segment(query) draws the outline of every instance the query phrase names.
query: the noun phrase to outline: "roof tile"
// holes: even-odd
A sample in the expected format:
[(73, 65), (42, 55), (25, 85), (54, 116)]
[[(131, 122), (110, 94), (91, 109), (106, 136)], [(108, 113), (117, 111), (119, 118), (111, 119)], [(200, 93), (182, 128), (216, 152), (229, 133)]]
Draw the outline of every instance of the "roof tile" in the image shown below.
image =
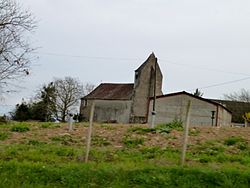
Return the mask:
[(130, 100), (132, 96), (133, 92), (134, 84), (122, 84), (106, 83), (102, 83), (89, 94), (86, 96), (82, 98), (87, 99), (94, 99), (111, 100)]

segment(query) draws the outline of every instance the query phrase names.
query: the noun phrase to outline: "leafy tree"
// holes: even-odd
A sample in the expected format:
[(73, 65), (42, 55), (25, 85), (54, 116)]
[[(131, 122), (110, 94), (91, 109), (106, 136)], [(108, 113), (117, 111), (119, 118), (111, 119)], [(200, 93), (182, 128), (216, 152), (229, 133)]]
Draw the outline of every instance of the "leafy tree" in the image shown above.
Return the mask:
[(17, 104), (16, 107), (16, 108), (13, 114), (12, 115), (14, 120), (21, 121), (25, 121), (32, 118), (31, 117), (30, 107), (27, 103), (23, 101), (21, 104)]
[(43, 121), (47, 121), (50, 119), (47, 119), (47, 115), (46, 111), (47, 113), (46, 107), (43, 102), (44, 101), (38, 101), (40, 102), (35, 102), (31, 104), (30, 105), (30, 109), (31, 117), (30, 119), (34, 120)]
[(56, 101), (56, 92), (55, 87), (53, 82), (52, 82), (47, 85), (43, 86), (43, 88), (41, 92), (41, 102), (40, 102), (42, 107), (43, 107), (45, 115), (45, 121), (47, 121), (53, 117), (53, 116), (57, 116)]
[(202, 97), (203, 95), (203, 93), (197, 88), (193, 94), (195, 96)]
[(250, 122), (250, 112), (248, 112), (243, 115), (243, 119), (247, 122)]
[(52, 82), (47, 85), (44, 85), (38, 93), (36, 99), (36, 101), (30, 104), (32, 116), (31, 118), (35, 120), (45, 121), (49, 121), (53, 118), (51, 117), (57, 117), (56, 103), (56, 99), (55, 88), (53, 82)]
[(70, 77), (66, 77), (63, 79), (55, 79), (54, 84), (56, 95), (56, 102), (57, 112), (59, 113), (62, 120), (64, 122), (68, 111), (72, 109), (74, 106), (78, 105), (80, 101), (80, 97), (82, 96), (83, 92), (83, 86), (77, 79)]
[(34, 49), (30, 47), (30, 45), (27, 39), (27, 32), (32, 32), (35, 27), (35, 23), (34, 18), (30, 12), (22, 9), (20, 5), (13, 0), (0, 0), (0, 89), (9, 84), (9, 81), (22, 77), (29, 74), (29, 69), (30, 65), (31, 57), (30, 58), (31, 53)]
[(224, 94), (224, 98), (227, 100), (236, 101), (246, 102), (250, 102), (250, 91), (243, 88), (243, 90), (242, 88), (239, 92), (235, 92), (228, 94)]

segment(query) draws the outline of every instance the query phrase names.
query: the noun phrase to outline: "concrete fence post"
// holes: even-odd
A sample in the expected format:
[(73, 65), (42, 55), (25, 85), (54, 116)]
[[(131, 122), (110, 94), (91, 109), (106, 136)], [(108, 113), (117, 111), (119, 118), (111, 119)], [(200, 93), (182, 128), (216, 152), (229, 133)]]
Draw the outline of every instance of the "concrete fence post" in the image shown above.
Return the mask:
[(89, 125), (88, 129), (87, 138), (86, 149), (85, 162), (88, 162), (89, 155), (91, 143), (91, 139), (93, 126), (93, 122), (94, 112), (95, 104), (94, 100), (91, 107), (90, 116)]
[(181, 166), (183, 166), (185, 162), (186, 152), (188, 139), (188, 135), (189, 129), (190, 120), (191, 104), (192, 106), (191, 100), (189, 100), (187, 106), (186, 114), (186, 118), (184, 119), (186, 119), (184, 127), (183, 138), (182, 148), (181, 153), (180, 162)]

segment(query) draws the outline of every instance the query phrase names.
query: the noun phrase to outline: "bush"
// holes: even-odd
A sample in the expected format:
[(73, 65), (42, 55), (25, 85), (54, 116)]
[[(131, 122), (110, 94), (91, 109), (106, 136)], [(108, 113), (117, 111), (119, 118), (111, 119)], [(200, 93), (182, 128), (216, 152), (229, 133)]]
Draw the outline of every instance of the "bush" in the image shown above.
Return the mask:
[(237, 137), (234, 136), (227, 138), (224, 142), (225, 145), (229, 146), (237, 144), (239, 142), (245, 141), (244, 140), (244, 139), (240, 137)]
[(8, 138), (9, 134), (5, 132), (0, 132), (0, 140), (2, 141)]
[(53, 141), (58, 142), (64, 145), (71, 145), (71, 144), (76, 142), (72, 137), (70, 134), (64, 134), (66, 135), (62, 135), (51, 137), (50, 139)]
[(183, 125), (182, 121), (178, 120), (175, 120), (169, 123), (163, 124), (158, 125), (156, 128), (158, 131), (158, 132), (163, 133), (170, 133), (172, 129), (173, 130), (174, 129), (179, 130), (183, 130)]
[(37, 140), (29, 140), (27, 144), (30, 145), (38, 146), (44, 144), (44, 143)]
[(96, 146), (106, 146), (111, 144), (108, 140), (107, 138), (101, 137), (97, 135), (96, 135), (92, 137), (92, 144)]
[(50, 122), (43, 122), (42, 124), (41, 122), (41, 127), (44, 128), (48, 128), (52, 126), (52, 123)]
[(152, 128), (137, 127), (131, 127), (133, 128), (129, 128), (128, 131), (129, 132), (134, 132), (138, 134), (152, 133), (156, 133), (156, 129)]
[(26, 132), (30, 130), (30, 128), (28, 126), (20, 124), (21, 125), (14, 125), (11, 129), (12, 132)]
[(123, 139), (123, 143), (128, 147), (132, 148), (138, 146), (138, 145), (142, 145), (144, 143), (144, 139), (142, 138), (131, 138), (127, 136), (126, 135)]
[(6, 117), (4, 116), (0, 116), (0, 124), (4, 124), (7, 123)]

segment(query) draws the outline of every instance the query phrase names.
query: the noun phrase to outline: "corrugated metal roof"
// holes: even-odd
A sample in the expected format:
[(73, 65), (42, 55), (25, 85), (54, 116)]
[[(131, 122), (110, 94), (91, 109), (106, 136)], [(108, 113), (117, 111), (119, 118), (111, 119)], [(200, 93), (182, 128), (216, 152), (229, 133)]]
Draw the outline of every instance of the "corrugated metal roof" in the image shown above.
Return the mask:
[(130, 84), (125, 84), (107, 83), (102, 83), (89, 94), (86, 96), (82, 98), (85, 99), (92, 99), (111, 100), (130, 100), (132, 96), (133, 92), (134, 84), (128, 83)]

